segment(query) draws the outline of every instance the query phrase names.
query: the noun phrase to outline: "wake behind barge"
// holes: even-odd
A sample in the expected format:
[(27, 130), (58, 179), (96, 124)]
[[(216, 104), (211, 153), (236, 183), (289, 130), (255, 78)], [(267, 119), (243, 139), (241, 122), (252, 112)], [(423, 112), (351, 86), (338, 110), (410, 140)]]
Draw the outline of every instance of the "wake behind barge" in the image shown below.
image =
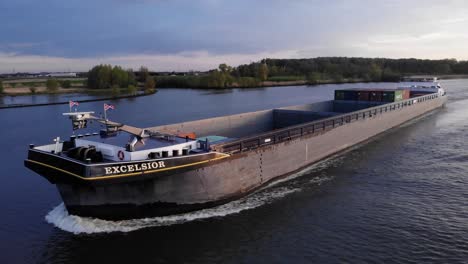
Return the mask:
[[(54, 144), (30, 147), (25, 165), (57, 186), (69, 214), (107, 219), (124, 219), (177, 214), (215, 206), (244, 196), (274, 180), (302, 169), (333, 154), (366, 140), (444, 105), (448, 97), (440, 87), (429, 87), (412, 93), (412, 97), (400, 98), (394, 93), (393, 101), (371, 101), (373, 91), (363, 90), (334, 94), (341, 99), (213, 118), (141, 129), (97, 119), (111, 128), (99, 135), (85, 135), (62, 142), (58, 139)], [(75, 123), (95, 118), (90, 112), (69, 114)], [(354, 93), (353, 98), (346, 98), (348, 93)]]

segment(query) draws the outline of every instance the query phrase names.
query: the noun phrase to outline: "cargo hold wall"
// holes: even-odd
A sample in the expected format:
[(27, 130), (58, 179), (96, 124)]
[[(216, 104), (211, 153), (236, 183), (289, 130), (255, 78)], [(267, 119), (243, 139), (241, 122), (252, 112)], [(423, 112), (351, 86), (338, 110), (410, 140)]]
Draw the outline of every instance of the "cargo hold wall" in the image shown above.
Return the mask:
[(382, 102), (362, 101), (351, 101), (339, 100), (335, 100), (333, 104), (333, 112), (342, 113), (347, 113), (356, 111), (381, 105), (388, 103), (386, 102)]
[(309, 104), (299, 105), (279, 108), (276, 110), (292, 110), (303, 111), (318, 112), (329, 113), (346, 113), (360, 110), (384, 104), (389, 102), (358, 101), (356, 100), (351, 101), (347, 100), (331, 100)]
[(277, 129), (300, 124), (317, 120), (333, 116), (341, 114), (342, 113), (330, 112), (326, 112), (306, 111), (292, 110), (278, 109), (274, 109), (273, 112), (274, 128)]
[(174, 124), (165, 125), (147, 128), (154, 131), (164, 132), (173, 134), (195, 132), (197, 137), (201, 137), (211, 135), (215, 135), (234, 138), (240, 138), (266, 132), (285, 127), (318, 120), (330, 117), (338, 114), (356, 111), (382, 104), (381, 102), (343, 101), (329, 100), (315, 103), (284, 107), (280, 108), (239, 114), (205, 119)]
[(218, 135), (220, 136), (237, 138), (265, 132), (274, 129), (273, 124), (273, 110), (266, 110), (219, 117), (205, 119), (201, 120), (151, 127), (146, 129), (169, 133), (195, 132), (197, 137), (201, 137), (211, 135)]

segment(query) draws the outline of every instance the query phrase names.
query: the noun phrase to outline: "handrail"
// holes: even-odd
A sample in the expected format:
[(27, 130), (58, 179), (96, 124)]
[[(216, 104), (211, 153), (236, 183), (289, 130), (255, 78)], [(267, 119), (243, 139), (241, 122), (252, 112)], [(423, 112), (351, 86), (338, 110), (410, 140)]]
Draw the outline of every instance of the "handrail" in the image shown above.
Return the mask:
[(438, 93), (433, 93), (427, 95), (416, 97), (401, 101), (387, 104), (380, 105), (340, 115), (292, 126), (258, 134), (251, 136), (238, 139), (234, 141), (212, 145), (210, 149), (223, 153), (230, 153), (230, 154), (247, 151), (266, 145), (272, 145), (305, 135), (320, 132), (327, 131), (337, 127), (376, 115), (378, 115), (400, 109), (421, 102), (434, 99), (440, 96)]

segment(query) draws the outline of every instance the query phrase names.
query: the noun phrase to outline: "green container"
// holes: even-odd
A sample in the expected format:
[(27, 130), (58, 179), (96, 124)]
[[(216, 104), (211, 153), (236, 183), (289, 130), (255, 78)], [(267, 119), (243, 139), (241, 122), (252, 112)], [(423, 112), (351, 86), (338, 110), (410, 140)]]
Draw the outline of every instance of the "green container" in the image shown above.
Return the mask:
[(335, 90), (335, 100), (339, 100), (354, 101), (358, 100), (358, 91), (351, 89), (347, 89), (349, 90)]
[(335, 100), (344, 100), (345, 94), (344, 96), (345, 92), (341, 90), (335, 90)]
[(404, 93), (403, 92), (405, 91), (401, 90), (395, 90), (394, 94), (395, 93), (394, 99), (396, 99), (393, 101), (397, 102), (395, 101), (399, 101), (403, 100), (403, 95)]
[(387, 102), (395, 102), (403, 100), (403, 90), (396, 90), (392, 91), (384, 91), (382, 94), (382, 101)]

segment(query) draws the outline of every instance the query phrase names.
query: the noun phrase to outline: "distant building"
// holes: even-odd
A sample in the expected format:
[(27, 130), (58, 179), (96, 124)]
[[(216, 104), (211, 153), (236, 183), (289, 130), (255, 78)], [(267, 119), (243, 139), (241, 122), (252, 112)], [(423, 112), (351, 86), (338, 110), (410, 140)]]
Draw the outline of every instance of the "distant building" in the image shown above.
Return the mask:
[(67, 73), (50, 73), (45, 76), (49, 77), (77, 77), (77, 74), (73, 72), (69, 72)]

